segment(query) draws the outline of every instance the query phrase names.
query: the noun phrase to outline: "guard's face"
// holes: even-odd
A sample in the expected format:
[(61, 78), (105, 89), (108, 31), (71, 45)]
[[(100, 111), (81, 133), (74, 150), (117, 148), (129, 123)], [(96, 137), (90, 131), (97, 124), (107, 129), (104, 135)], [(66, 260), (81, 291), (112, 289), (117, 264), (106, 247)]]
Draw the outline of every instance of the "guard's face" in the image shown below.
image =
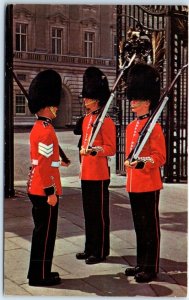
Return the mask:
[(85, 108), (89, 111), (93, 111), (97, 109), (98, 109), (98, 100), (88, 98), (84, 98), (83, 100)]
[(130, 103), (131, 108), (132, 112), (137, 113), (135, 114), (140, 115), (145, 114), (149, 112), (150, 101), (148, 100), (131, 100)]

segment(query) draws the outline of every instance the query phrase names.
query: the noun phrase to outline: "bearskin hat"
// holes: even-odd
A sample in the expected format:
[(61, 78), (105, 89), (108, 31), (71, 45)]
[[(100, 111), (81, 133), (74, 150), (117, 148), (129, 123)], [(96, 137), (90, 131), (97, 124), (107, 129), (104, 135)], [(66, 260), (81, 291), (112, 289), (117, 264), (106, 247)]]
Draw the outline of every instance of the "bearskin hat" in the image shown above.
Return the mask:
[(107, 78), (103, 72), (97, 68), (95, 67), (90, 67), (86, 69), (86, 70), (83, 77), (83, 83), (82, 96), (83, 98), (87, 98), (99, 100), (99, 102), (100, 106), (104, 106), (108, 100), (110, 95), (109, 85), (108, 82)]
[(126, 88), (127, 97), (129, 101), (134, 100), (150, 100), (151, 104), (149, 109), (153, 109), (157, 106), (160, 95), (160, 75), (158, 71), (153, 66), (143, 63), (136, 63), (129, 71), (126, 80), (127, 90)]
[(60, 102), (62, 90), (62, 81), (60, 75), (55, 71), (51, 69), (48, 69), (37, 74), (35, 78), (32, 81), (29, 88), (29, 93), (28, 106), (31, 113), (34, 114), (38, 112), (39, 110), (48, 106), (57, 106), (61, 103)]

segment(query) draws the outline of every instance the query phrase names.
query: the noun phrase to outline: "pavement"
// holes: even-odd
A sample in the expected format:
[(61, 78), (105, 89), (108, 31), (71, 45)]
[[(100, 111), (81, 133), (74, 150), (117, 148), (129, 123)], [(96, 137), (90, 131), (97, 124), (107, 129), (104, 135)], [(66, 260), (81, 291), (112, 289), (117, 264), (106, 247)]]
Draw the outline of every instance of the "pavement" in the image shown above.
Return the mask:
[[(30, 252), (33, 223), (31, 212), (31, 204), (27, 197), (25, 185), (26, 179), (25, 171), (27, 162), (28, 139), (28, 133), (15, 133), (15, 197), (4, 199), (4, 255), (3, 288), (2, 297), (14, 298), (23, 296), (29, 298), (34, 296), (38, 299), (60, 296), (65, 297), (69, 296), (86, 297), (102, 296), (109, 297), (133, 297), (137, 298), (146, 297), (187, 297), (187, 207), (187, 199), (188, 193), (186, 184), (164, 184), (164, 188), (161, 192), (160, 203), (161, 242), (160, 261), (160, 271), (156, 280), (149, 283), (136, 283), (133, 278), (124, 276), (125, 268), (136, 263), (136, 246), (130, 204), (125, 187), (125, 177), (114, 173), (114, 159), (111, 163), (113, 169), (110, 188), (110, 209), (111, 227), (110, 242), (111, 246), (110, 255), (105, 262), (94, 265), (86, 265), (84, 261), (80, 261), (75, 258), (76, 253), (83, 250), (85, 241), (84, 230), (84, 219), (83, 214), (80, 181), (76, 172), (78, 164), (63, 171), (62, 175), (63, 195), (60, 200), (58, 225), (52, 270), (59, 272), (62, 279), (61, 284), (53, 287), (29, 287), (27, 280), (27, 275)], [(71, 159), (73, 163), (78, 160), (76, 137), (73, 137), (71, 132), (61, 134), (65, 147), (71, 154)], [(23, 164), (23, 168), (19, 166)]]

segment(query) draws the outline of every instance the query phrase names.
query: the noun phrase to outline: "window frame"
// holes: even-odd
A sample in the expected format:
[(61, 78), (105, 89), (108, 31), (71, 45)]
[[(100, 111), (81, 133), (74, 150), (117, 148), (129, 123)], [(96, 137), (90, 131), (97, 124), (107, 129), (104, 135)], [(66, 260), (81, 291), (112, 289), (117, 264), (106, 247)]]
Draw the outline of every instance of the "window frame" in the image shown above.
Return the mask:
[[(15, 114), (16, 116), (21, 115), (25, 115), (27, 114), (26, 109), (26, 97), (20, 92), (18, 93), (16, 93), (15, 100)], [(18, 97), (23, 98), (21, 99), (25, 101), (24, 102), (23, 104), (19, 104), (17, 103), (18, 99)], [(17, 108), (20, 107), (20, 108), (24, 107), (24, 112), (17, 112)]]
[[(63, 46), (64, 32), (64, 28), (62, 27), (56, 26), (52, 26), (51, 29), (51, 50), (52, 54), (57, 55), (63, 55)], [(59, 29), (61, 32), (61, 37), (59, 38), (58, 39), (57, 32)], [(58, 53), (58, 41), (60, 41), (60, 53)], [(55, 30), (56, 34), (57, 35), (53, 36), (53, 29)], [(53, 49), (53, 40), (54, 42), (54, 52)]]
[[(28, 46), (28, 24), (24, 22), (23, 22), (20, 21), (15, 23), (15, 48), (17, 52), (27, 52)], [(22, 32), (22, 28), (20, 28), (24, 25), (26, 29), (25, 32)], [(23, 37), (25, 42), (25, 47), (23, 47)], [(18, 41), (19, 46), (17, 49), (17, 39)], [(19, 24), (19, 31), (17, 31), (17, 27)], [(18, 36), (18, 40), (17, 38)]]
[[(88, 58), (94, 58), (95, 56), (95, 32), (90, 30), (85, 30), (84, 33), (84, 56)], [(92, 39), (88, 38), (86, 40), (86, 35), (88, 35), (88, 37), (91, 33)]]

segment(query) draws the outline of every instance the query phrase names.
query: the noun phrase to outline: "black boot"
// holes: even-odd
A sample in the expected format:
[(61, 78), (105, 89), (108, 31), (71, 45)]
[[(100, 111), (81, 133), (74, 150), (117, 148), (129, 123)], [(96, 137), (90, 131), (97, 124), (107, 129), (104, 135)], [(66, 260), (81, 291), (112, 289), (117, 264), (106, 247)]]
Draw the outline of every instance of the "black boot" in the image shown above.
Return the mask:
[(88, 257), (85, 261), (86, 264), (96, 264), (101, 262), (107, 259), (105, 258), (107, 257), (97, 257), (92, 255)]
[(48, 277), (44, 279), (29, 279), (29, 285), (32, 286), (50, 286), (57, 285), (61, 283), (61, 278), (58, 276), (59, 277), (55, 276), (57, 277), (51, 276)]
[(80, 260), (84, 260), (88, 258), (90, 256), (84, 252), (80, 252), (82, 253), (77, 253), (76, 256), (77, 259)]
[(134, 267), (130, 267), (125, 270), (125, 275), (128, 276), (134, 276), (138, 273), (142, 271), (142, 268), (138, 266)]
[(157, 273), (153, 272), (146, 272), (142, 271), (144, 272), (140, 272), (135, 275), (135, 281), (139, 283), (143, 283), (152, 281), (153, 280), (157, 277)]

